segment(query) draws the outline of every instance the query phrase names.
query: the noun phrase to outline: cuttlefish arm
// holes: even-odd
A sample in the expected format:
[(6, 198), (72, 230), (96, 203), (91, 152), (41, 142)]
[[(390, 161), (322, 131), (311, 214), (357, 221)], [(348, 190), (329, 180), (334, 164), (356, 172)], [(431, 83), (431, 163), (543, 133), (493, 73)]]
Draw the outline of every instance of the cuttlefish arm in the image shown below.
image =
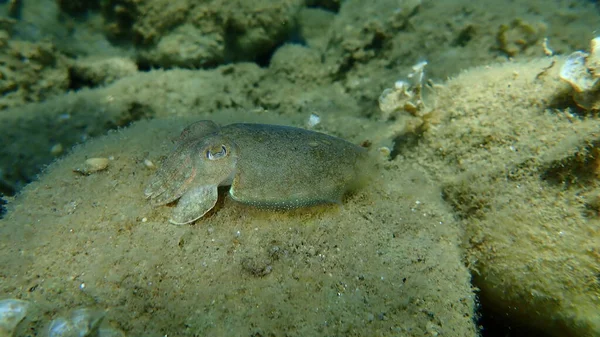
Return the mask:
[(199, 186), (193, 187), (184, 194), (179, 200), (177, 206), (173, 212), (172, 216), (169, 221), (171, 224), (181, 225), (193, 222), (203, 216), (214, 207), (218, 199), (218, 185), (205, 185), (203, 186)]
[(169, 155), (163, 162), (162, 165), (151, 179), (144, 192), (146, 198), (150, 199), (152, 206), (158, 206), (170, 203), (178, 199), (189, 189), (197, 174), (197, 170), (194, 164), (193, 158), (193, 149), (192, 144), (186, 143), (179, 145), (174, 152)]
[(194, 151), (197, 143), (210, 136), (218, 133), (220, 128), (214, 122), (205, 120), (194, 123), (184, 128), (179, 137), (176, 148), (162, 163), (161, 167), (151, 179), (144, 192), (145, 196), (150, 199), (153, 206), (157, 206), (170, 203), (181, 197), (185, 191), (189, 188), (197, 173), (194, 161)]
[(167, 157), (146, 188), (144, 193), (154, 207), (170, 203), (178, 199), (178, 205), (174, 210), (170, 222), (176, 224), (184, 224), (192, 222), (201, 217), (214, 207), (218, 198), (217, 189), (219, 185), (225, 184), (232, 179), (237, 161), (237, 147), (235, 143), (217, 133), (199, 133), (194, 131), (204, 128), (198, 122), (183, 130), (178, 147)]

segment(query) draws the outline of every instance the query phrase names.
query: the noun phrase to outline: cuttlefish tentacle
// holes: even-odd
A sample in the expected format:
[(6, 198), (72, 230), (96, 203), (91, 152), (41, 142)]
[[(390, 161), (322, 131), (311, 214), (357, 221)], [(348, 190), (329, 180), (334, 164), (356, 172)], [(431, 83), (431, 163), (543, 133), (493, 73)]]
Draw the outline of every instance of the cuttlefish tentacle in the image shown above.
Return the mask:
[(175, 151), (164, 160), (162, 165), (150, 182), (144, 192), (147, 198), (151, 200), (152, 205), (156, 206), (166, 204), (175, 201), (183, 195), (195, 178), (197, 173), (194, 160), (192, 158), (192, 154), (193, 147), (190, 147), (189, 144), (180, 144)]
[(177, 206), (173, 212), (171, 219), (168, 221), (174, 224), (179, 225), (190, 223), (204, 216), (208, 211), (214, 207), (218, 199), (218, 185), (205, 185), (192, 188), (184, 194), (178, 202)]
[(194, 151), (203, 140), (207, 136), (218, 133), (219, 129), (218, 125), (211, 121), (206, 120), (193, 123), (188, 126), (181, 132), (176, 149), (163, 161), (162, 165), (150, 182), (144, 192), (147, 198), (151, 199), (152, 205), (156, 206), (166, 204), (174, 201), (181, 197), (189, 188), (197, 173), (194, 155)]

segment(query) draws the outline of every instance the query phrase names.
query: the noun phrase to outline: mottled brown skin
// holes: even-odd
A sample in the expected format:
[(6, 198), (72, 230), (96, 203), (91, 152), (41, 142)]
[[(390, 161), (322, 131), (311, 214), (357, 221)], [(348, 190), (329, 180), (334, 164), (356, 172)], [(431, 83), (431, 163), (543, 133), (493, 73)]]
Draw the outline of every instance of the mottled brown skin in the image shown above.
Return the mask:
[(177, 148), (167, 158), (144, 192), (154, 205), (162, 205), (180, 199), (171, 219), (171, 223), (182, 224), (193, 222), (214, 207), (217, 200), (217, 186), (231, 184), (230, 195), (236, 201), (260, 207), (283, 209), (288, 209), (329, 202), (338, 204), (344, 194), (356, 185), (359, 170), (366, 158), (366, 151), (362, 148), (339, 138), (303, 129), (285, 126), (260, 124), (233, 124), (221, 127), (210, 121), (200, 121), (189, 126), (182, 132)]

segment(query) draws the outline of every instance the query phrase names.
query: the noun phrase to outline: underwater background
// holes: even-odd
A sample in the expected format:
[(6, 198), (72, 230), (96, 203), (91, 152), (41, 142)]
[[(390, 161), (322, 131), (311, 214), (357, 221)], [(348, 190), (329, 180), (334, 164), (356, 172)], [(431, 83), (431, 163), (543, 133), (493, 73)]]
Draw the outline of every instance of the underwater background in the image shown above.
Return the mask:
[[(0, 336), (600, 336), (600, 38), (600, 9), (597, 1), (569, 0), (535, 1), (321, 0), (1, 0), (0, 4)], [(192, 224), (177, 226), (168, 221), (175, 205), (152, 207), (144, 197), (144, 188), (176, 144), (181, 131), (190, 123), (208, 118), (222, 125), (239, 122), (291, 125), (336, 136), (366, 148), (370, 154), (366, 183), (337, 204), (276, 211), (236, 203), (222, 188), (216, 208)], [(284, 167), (294, 176), (301, 167)]]

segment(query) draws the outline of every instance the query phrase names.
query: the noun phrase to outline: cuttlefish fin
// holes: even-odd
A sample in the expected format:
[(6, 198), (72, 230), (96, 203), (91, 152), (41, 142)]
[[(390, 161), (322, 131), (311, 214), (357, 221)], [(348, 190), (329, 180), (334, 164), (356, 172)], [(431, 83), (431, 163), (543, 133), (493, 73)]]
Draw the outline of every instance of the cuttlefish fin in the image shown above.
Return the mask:
[(189, 141), (189, 140), (205, 138), (211, 134), (215, 134), (219, 132), (220, 127), (212, 121), (208, 120), (203, 120), (191, 124), (184, 128), (179, 137), (179, 142), (181, 143)]
[(180, 198), (171, 218), (169, 221), (174, 224), (181, 225), (190, 223), (202, 217), (210, 210), (214, 207), (218, 199), (218, 192), (217, 185), (205, 185), (203, 186), (194, 187), (189, 190)]

